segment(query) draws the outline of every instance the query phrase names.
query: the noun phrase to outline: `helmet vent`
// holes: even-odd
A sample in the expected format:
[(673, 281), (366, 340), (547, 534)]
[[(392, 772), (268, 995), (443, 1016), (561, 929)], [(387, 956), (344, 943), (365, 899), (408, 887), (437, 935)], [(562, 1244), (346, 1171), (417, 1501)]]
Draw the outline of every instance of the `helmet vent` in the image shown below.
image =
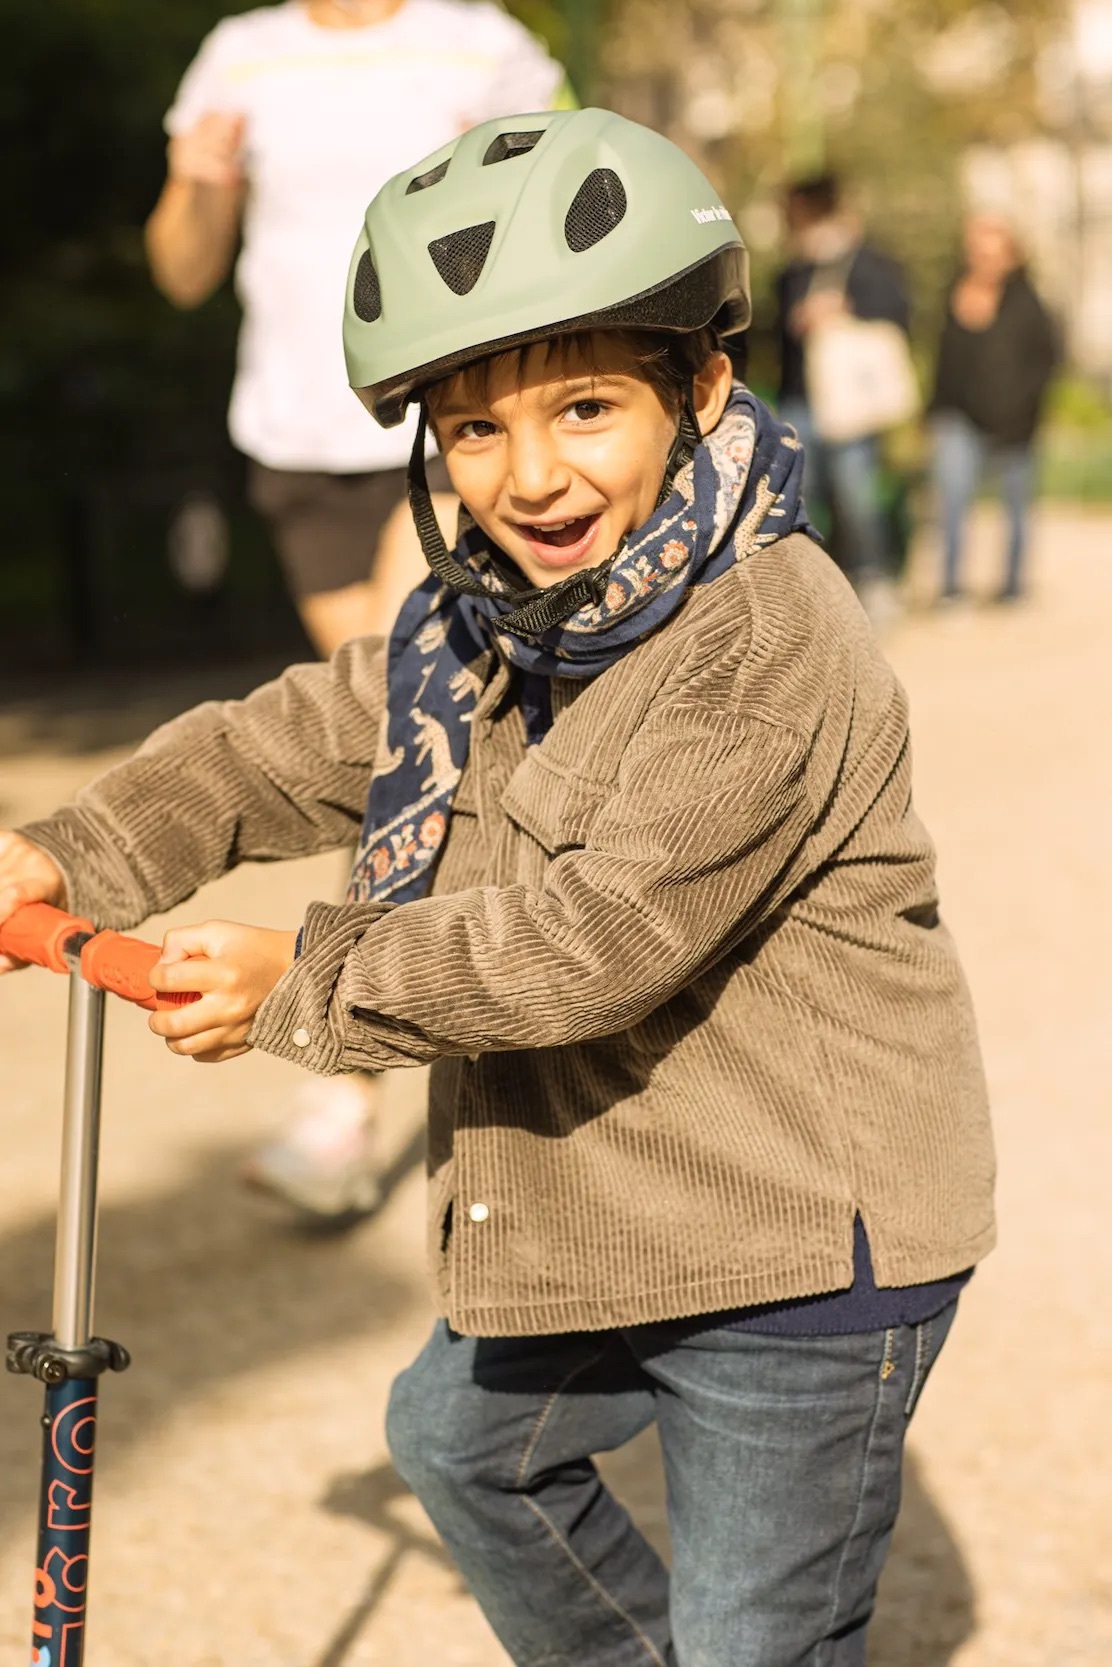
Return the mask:
[(448, 170), (450, 158), (424, 173), (414, 177), (407, 186), (405, 194), (411, 194), (428, 189), (442, 181)]
[(565, 219), (565, 238), (572, 252), (582, 252), (594, 246), (615, 229), (627, 212), (627, 197), (620, 178), (612, 169), (600, 168), (591, 172), (578, 190)]
[(382, 310), (381, 290), (378, 276), (369, 251), (364, 251), (357, 264), (353, 284), (353, 307), (357, 316), (364, 322), (375, 322), (380, 318)]
[(545, 129), (531, 131), (509, 132), (497, 135), (485, 152), (482, 165), (487, 166), (506, 161), (530, 152), (544, 135)]
[(429, 253), (440, 276), (448, 287), (457, 295), (468, 294), (478, 281), (489, 253), (495, 229), (495, 222), (491, 219), (429, 242)]

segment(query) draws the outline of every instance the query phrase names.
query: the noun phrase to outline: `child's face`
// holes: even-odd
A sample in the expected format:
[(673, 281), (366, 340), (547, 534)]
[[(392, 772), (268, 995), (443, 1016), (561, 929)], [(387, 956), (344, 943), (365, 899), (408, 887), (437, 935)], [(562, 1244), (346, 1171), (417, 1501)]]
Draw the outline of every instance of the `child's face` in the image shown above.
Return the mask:
[[(628, 370), (628, 353), (600, 332), (589, 359), (580, 345), (569, 344), (566, 354), (548, 354), (542, 345), (530, 350), (522, 367), (519, 354), (509, 353), (492, 361), (483, 393), (463, 374), (439, 385), (430, 404), (453, 488), (480, 527), (536, 587), (543, 587), (606, 559), (654, 511), (678, 421), (648, 381)], [(731, 371), (727, 356), (716, 353), (696, 381), (695, 405), (704, 433), (716, 424), (730, 392)]]

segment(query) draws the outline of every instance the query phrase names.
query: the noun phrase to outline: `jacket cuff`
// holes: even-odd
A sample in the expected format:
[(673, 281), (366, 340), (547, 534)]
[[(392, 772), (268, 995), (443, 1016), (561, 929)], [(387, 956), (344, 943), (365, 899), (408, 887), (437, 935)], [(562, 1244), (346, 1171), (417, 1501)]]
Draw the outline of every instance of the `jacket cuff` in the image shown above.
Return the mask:
[(154, 911), (154, 905), (143, 890), (118, 841), (114, 839), (79, 807), (70, 805), (46, 819), (29, 822), (15, 830), (49, 856), (61, 870), (66, 884), (66, 910), (91, 920), (99, 928), (130, 930)]
[(298, 939), (299, 947), (294, 962), (259, 1008), (248, 1036), (249, 1045), (325, 1076), (358, 1069), (384, 1069), (399, 1062), (391, 1049), (384, 1050), (392, 1056), (381, 1061), (367, 1057), (363, 1048), (357, 1058), (350, 1055), (352, 1016), (337, 997), (337, 988), (346, 960), (375, 921), (393, 909), (394, 905), (383, 903), (333, 905), (316, 902), (309, 905)]

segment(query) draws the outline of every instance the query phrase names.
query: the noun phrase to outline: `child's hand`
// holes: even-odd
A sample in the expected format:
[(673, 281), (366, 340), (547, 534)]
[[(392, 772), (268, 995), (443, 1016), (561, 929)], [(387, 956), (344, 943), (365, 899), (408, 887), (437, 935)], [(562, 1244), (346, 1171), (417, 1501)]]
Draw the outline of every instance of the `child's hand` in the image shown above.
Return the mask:
[[(0, 831), (0, 925), (20, 907), (31, 902), (43, 902), (63, 908), (66, 902), (65, 880), (59, 868), (46, 853), (19, 834), (9, 831)], [(5, 955), (0, 955), (0, 974), (23, 968), (27, 963)]]
[(199, 991), (202, 999), (186, 1006), (152, 1014), (148, 1027), (164, 1038), (171, 1051), (208, 1063), (222, 1062), (249, 1051), (246, 1038), (258, 1008), (293, 962), (298, 933), (269, 930), (223, 921), (209, 921), (200, 925), (172, 930), (164, 938), (161, 958), (150, 971), (150, 984), (160, 993)]

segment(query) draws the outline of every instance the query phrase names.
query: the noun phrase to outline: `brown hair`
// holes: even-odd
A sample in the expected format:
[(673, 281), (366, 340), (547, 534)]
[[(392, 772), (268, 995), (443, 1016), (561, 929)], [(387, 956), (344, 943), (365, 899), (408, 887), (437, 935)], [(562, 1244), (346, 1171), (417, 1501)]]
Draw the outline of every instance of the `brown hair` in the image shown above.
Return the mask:
[(695, 331), (678, 334), (632, 329), (574, 332), (493, 353), (430, 385), (423, 392), (434, 419), (438, 393), (459, 376), (466, 396), (484, 403), (488, 395), (492, 368), (497, 362), (512, 359), (518, 381), (523, 377), (529, 355), (539, 348), (545, 353), (545, 363), (565, 364), (574, 351), (583, 357), (592, 375), (604, 375), (598, 349), (600, 336), (615, 344), (627, 357), (626, 372), (641, 378), (655, 391), (665, 408), (678, 416), (692, 380), (721, 347), (717, 332), (710, 325)]
[(803, 207), (811, 220), (825, 219), (834, 214), (841, 205), (841, 189), (839, 177), (829, 171), (796, 179), (789, 182), (784, 191), (784, 199), (787, 204)]

